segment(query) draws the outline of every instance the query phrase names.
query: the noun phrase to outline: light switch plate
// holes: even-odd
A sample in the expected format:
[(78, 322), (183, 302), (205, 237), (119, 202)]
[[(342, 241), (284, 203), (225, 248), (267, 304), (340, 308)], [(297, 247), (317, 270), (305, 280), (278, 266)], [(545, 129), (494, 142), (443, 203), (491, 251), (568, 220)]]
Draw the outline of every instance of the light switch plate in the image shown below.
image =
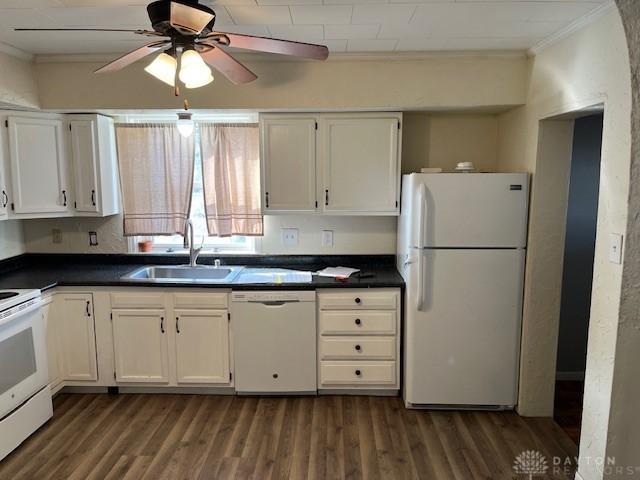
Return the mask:
[(294, 228), (281, 228), (281, 234), (282, 244), (285, 246), (296, 246), (298, 243), (298, 229)]
[(93, 231), (89, 231), (89, 245), (92, 246), (98, 246), (97, 232)]
[(51, 230), (52, 236), (52, 243), (55, 244), (61, 244), (62, 242), (62, 231), (59, 229), (55, 228)]
[(609, 259), (610, 263), (618, 264), (622, 263), (623, 235), (612, 233), (609, 236)]
[(333, 231), (331, 230), (323, 230), (322, 233), (322, 246), (325, 247), (333, 247)]

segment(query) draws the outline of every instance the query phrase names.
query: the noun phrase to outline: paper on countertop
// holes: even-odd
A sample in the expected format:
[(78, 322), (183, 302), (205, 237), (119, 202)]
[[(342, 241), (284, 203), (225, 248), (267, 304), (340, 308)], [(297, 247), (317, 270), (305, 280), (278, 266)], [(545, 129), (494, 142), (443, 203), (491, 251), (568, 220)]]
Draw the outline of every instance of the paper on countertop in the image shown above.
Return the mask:
[(317, 272), (318, 276), (329, 277), (334, 277), (347, 278), (354, 273), (361, 271), (358, 269), (346, 267), (328, 267), (324, 269)]
[(247, 283), (262, 284), (273, 283), (277, 284), (282, 283), (310, 283), (312, 280), (312, 272), (283, 269), (265, 269), (265, 271), (260, 271), (260, 269), (247, 269), (241, 273), (239, 280), (242, 283)]

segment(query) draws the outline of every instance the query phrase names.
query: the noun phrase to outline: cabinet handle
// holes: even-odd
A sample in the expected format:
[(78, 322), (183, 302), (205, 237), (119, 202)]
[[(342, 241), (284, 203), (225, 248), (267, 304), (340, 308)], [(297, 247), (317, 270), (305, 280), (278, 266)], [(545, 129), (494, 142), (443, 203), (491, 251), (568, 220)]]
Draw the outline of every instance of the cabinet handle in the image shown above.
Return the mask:
[(86, 304), (86, 311), (87, 317), (91, 317), (90, 308), (90, 301), (87, 301)]
[(354, 301), (355, 301), (356, 304), (360, 304), (361, 303), (361, 299), (358, 297), (356, 297)]
[(265, 203), (266, 201), (265, 207), (268, 208), (269, 208), (269, 193), (267, 192), (265, 192)]
[(165, 334), (163, 333), (165, 333), (164, 324), (164, 317), (160, 317), (161, 323), (160, 321), (160, 325), (161, 333)]
[(62, 190), (63, 200), (63, 206), (67, 207), (67, 201), (66, 190)]
[(356, 351), (360, 351), (361, 350), (361, 346), (359, 345), (355, 345), (355, 349)]
[(361, 319), (360, 318), (356, 318), (355, 320), (355, 324), (358, 325), (362, 324), (361, 323)]
[(176, 333), (180, 334), (179, 323), (179, 318), (180, 317), (176, 316)]
[(327, 188), (325, 191), (325, 206), (328, 206), (329, 204), (329, 191)]
[(2, 191), (3, 201), (3, 208), (6, 208), (8, 204), (8, 196), (5, 190)]
[(91, 193), (91, 201), (93, 206), (96, 206), (95, 194), (95, 190), (92, 190)]
[(356, 376), (360, 376), (361, 375), (361, 371), (359, 370), (355, 370), (355, 374)]

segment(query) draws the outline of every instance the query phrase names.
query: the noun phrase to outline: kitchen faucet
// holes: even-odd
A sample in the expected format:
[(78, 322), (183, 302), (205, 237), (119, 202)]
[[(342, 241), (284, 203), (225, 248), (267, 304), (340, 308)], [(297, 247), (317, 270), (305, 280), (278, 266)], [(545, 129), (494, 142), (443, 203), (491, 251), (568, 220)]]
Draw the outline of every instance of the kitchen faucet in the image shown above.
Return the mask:
[(187, 219), (185, 223), (185, 229), (184, 244), (185, 248), (189, 247), (189, 264), (192, 268), (197, 266), (197, 259), (203, 247), (204, 237), (200, 247), (194, 249), (194, 228), (191, 219)]

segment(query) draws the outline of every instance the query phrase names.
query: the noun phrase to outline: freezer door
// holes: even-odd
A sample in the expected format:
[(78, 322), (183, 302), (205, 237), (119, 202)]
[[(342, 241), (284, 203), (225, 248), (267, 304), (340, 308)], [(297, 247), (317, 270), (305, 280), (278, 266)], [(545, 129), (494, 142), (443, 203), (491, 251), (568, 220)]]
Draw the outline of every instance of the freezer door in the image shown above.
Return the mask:
[[(516, 402), (521, 322), (524, 250), (416, 250), (409, 271), (405, 311), (405, 400), (407, 404), (419, 405), (513, 406)], [(424, 278), (419, 279), (420, 268)]]
[(410, 210), (414, 211), (411, 223), (411, 247), (510, 248), (523, 248), (526, 244), (528, 189), (528, 174), (487, 174), (412, 174), (410, 180), (412, 196)]

